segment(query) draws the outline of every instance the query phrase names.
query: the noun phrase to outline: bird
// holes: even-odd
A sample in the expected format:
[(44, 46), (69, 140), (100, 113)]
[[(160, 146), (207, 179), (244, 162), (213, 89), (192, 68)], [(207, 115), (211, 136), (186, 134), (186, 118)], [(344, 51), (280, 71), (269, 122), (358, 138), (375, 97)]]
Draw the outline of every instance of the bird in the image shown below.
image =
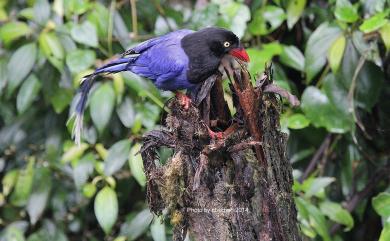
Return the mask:
[(80, 140), (83, 122), (83, 116), (85, 109), (89, 92), (97, 76), (104, 74), (123, 72), (128, 71), (151, 80), (158, 89), (173, 91), (176, 95), (186, 110), (192, 101), (178, 90), (186, 90), (190, 92), (196, 91), (203, 81), (217, 72), (222, 60), (225, 56), (233, 57), (247, 63), (250, 61), (248, 54), (242, 45), (238, 37), (231, 31), (217, 27), (208, 27), (197, 31), (186, 29), (177, 30), (145, 41), (127, 50), (116, 59), (98, 68), (91, 74), (84, 76), (80, 85), (79, 92), (81, 93), (75, 108), (75, 122), (73, 130), (73, 137), (76, 143), (80, 144)]

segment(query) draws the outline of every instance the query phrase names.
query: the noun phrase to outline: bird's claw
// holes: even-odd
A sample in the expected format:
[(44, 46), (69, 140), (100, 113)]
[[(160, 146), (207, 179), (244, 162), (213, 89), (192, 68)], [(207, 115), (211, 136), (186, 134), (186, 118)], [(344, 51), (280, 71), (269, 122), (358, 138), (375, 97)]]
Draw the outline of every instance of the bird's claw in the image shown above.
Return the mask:
[(179, 92), (177, 93), (176, 94), (177, 98), (178, 98), (180, 103), (186, 111), (187, 110), (188, 110), (192, 102), (190, 98), (186, 95)]
[(206, 126), (208, 131), (208, 133), (211, 139), (221, 140), (224, 139), (224, 132), (215, 132), (211, 130), (208, 126)]
[(224, 139), (223, 132), (217, 132), (209, 131), (209, 135), (211, 139), (215, 139), (220, 140)]

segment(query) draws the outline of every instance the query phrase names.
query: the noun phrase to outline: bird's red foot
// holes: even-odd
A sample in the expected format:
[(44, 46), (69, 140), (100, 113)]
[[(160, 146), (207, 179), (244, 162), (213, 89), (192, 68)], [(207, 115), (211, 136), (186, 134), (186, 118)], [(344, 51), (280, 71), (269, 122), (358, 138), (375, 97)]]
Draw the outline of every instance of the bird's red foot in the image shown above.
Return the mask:
[(183, 106), (185, 110), (188, 110), (190, 106), (191, 102), (191, 99), (186, 95), (180, 92), (175, 92), (176, 96), (179, 100), (181, 105)]
[(207, 127), (209, 135), (211, 139), (216, 139), (220, 140), (224, 138), (223, 132), (216, 132), (212, 131), (209, 127)]

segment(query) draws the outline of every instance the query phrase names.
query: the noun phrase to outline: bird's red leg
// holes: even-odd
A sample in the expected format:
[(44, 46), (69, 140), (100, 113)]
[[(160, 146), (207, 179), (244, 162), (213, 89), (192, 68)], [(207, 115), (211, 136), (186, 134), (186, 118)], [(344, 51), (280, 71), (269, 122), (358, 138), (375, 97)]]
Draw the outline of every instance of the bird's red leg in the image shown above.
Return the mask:
[(176, 97), (179, 99), (181, 105), (183, 106), (185, 110), (188, 110), (190, 106), (191, 102), (191, 99), (186, 95), (180, 92), (175, 92)]
[(216, 132), (212, 131), (206, 124), (206, 126), (208, 130), (209, 135), (211, 139), (223, 139), (224, 137), (224, 132)]

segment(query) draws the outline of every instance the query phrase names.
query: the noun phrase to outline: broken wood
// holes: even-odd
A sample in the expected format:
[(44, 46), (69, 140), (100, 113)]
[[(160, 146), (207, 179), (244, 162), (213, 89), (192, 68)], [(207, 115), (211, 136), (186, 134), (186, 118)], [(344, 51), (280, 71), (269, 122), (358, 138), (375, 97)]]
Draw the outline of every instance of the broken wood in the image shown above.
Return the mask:
[[(272, 74), (269, 67), (261, 84), (253, 87), (249, 75), (245, 69), (227, 70), (232, 74), (231, 85), (236, 114), (232, 117), (223, 96), (221, 76), (214, 77), (211, 95), (204, 95), (198, 108), (192, 105), (189, 110), (183, 110), (176, 100), (170, 101), (169, 106), (172, 111), (167, 116), (164, 130), (148, 132), (144, 137), (144, 143), (141, 150), (147, 181), (147, 198), (151, 210), (159, 216), (165, 208), (173, 226), (174, 240), (184, 240), (188, 231), (193, 240), (259, 240), (296, 241), (301, 240), (299, 233), (292, 189), (293, 179), (291, 166), (286, 155), (286, 146), (287, 136), (280, 132), (279, 120), (280, 102), (273, 93), (281, 90), (272, 86)], [(159, 162), (158, 151), (162, 146), (173, 149), (173, 156), (163, 165)], [(215, 130), (224, 130), (224, 140), (209, 140), (207, 126), (211, 126)]]

